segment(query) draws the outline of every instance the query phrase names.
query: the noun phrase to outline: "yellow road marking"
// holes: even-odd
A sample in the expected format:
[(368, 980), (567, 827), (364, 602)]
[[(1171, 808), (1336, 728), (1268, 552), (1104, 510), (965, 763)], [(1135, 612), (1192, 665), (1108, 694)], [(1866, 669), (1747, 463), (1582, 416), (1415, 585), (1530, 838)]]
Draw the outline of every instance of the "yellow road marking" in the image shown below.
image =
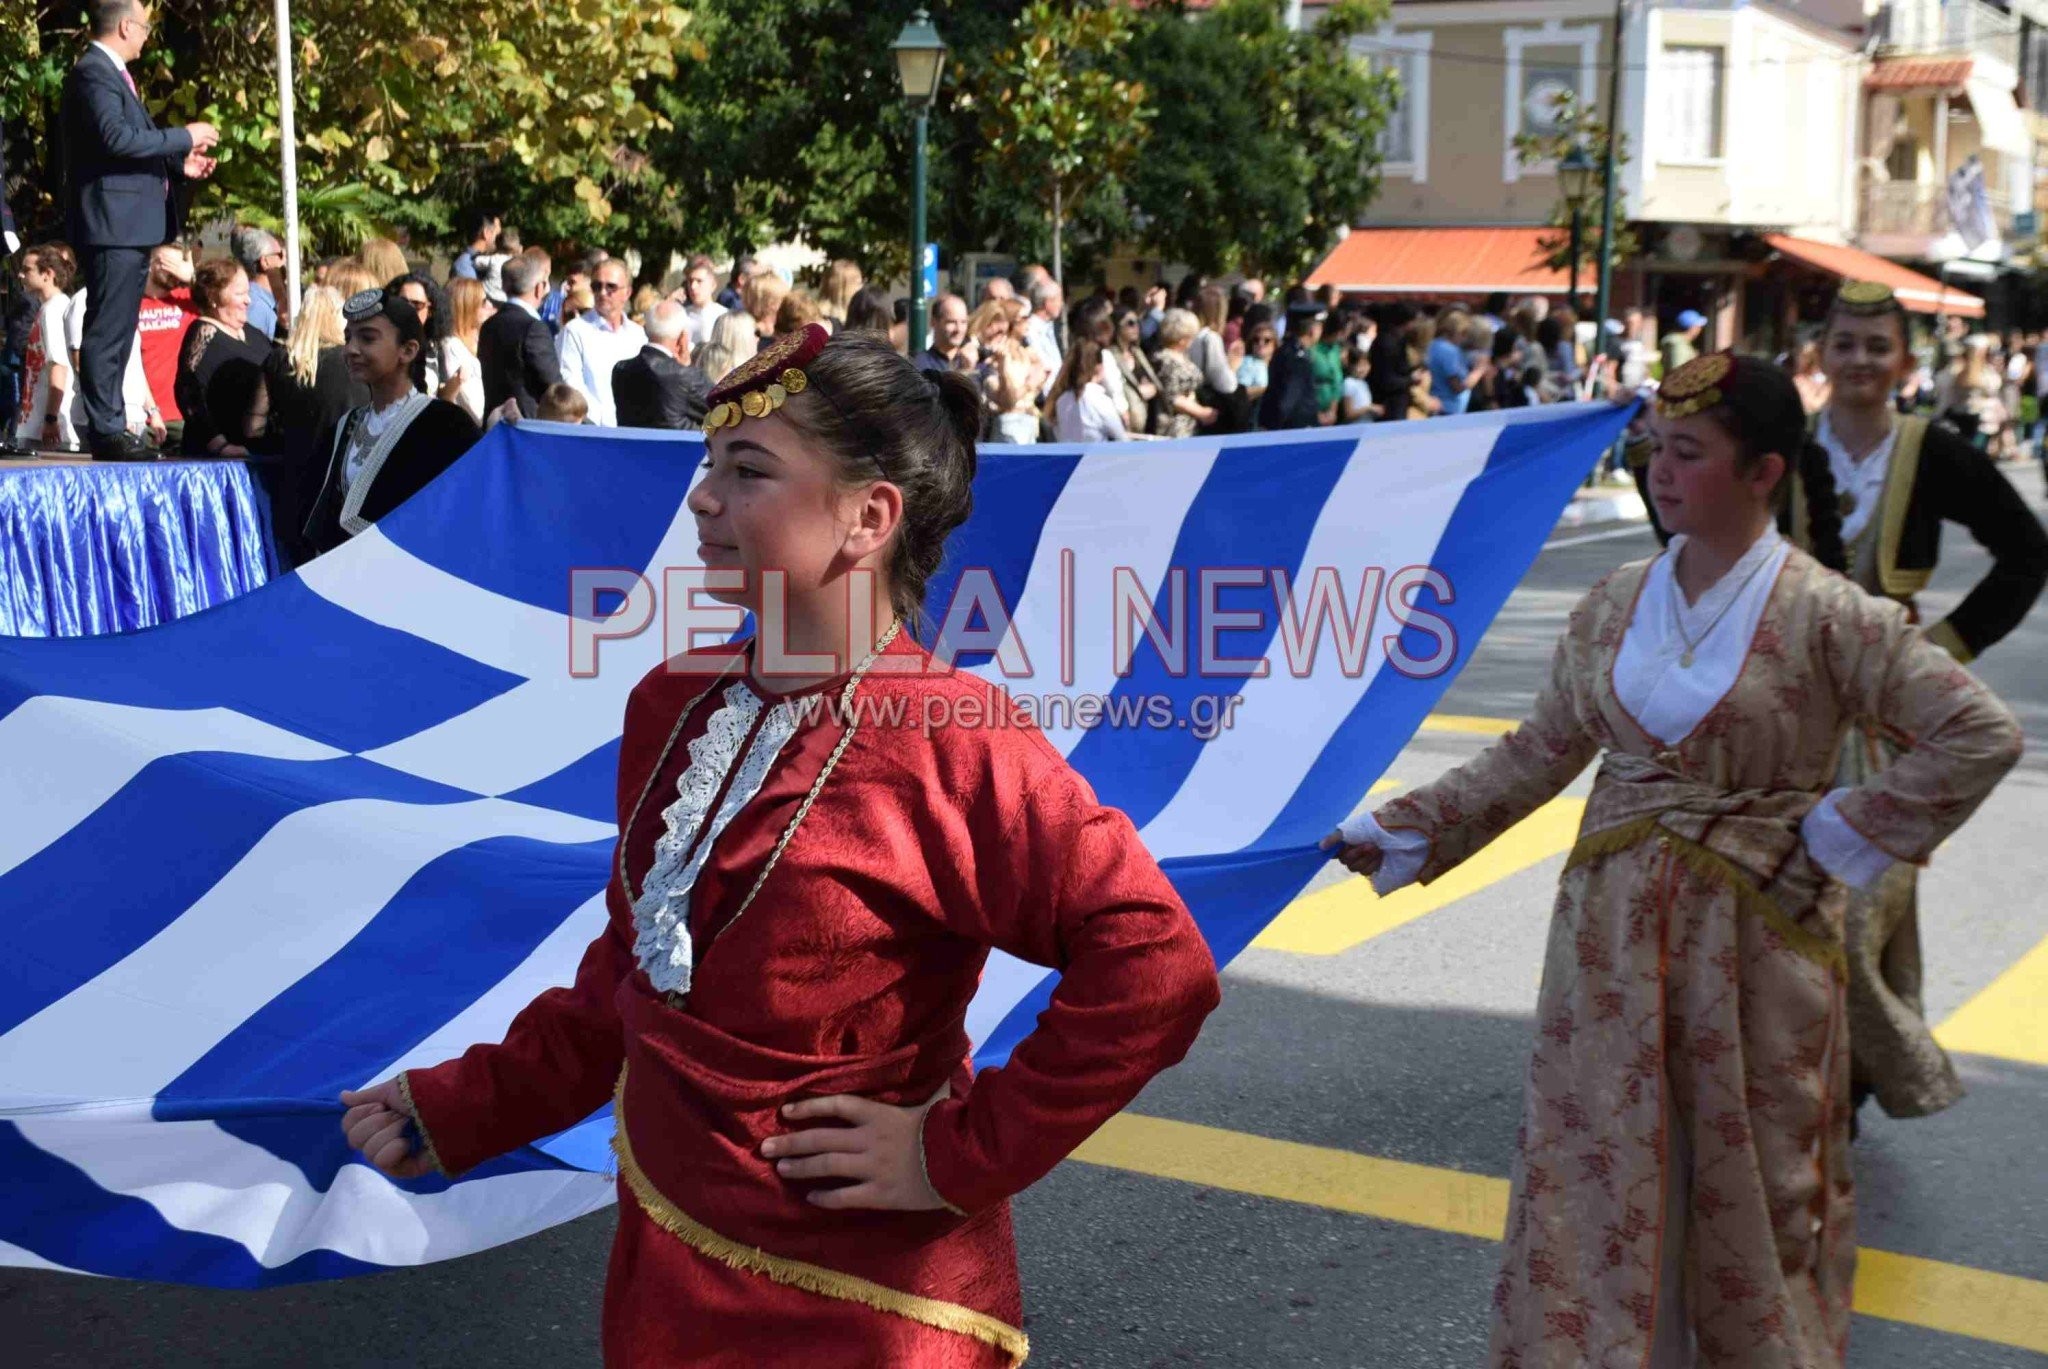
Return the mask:
[(1501, 736), (1513, 731), (1520, 725), (1520, 720), (1463, 715), (1429, 714), (1421, 726), (1422, 731), (1464, 733), (1491, 736)]
[[(1432, 1230), (1499, 1241), (1505, 1226), (1509, 1186), (1505, 1179), (1397, 1161), (1160, 1118), (1119, 1114), (1075, 1152), (1072, 1158), (1098, 1166), (1361, 1215)], [(1867, 1248), (1860, 1250), (1853, 1308), (1859, 1313), (2038, 1352), (2048, 1352), (2048, 1283)]]
[(2048, 1067), (2048, 940), (2042, 941), (1953, 1014), (1936, 1031), (1937, 1040), (1949, 1050), (2000, 1058)]
[(1300, 1203), (1489, 1240), (1499, 1240), (1506, 1221), (1508, 1188), (1506, 1180), (1124, 1112), (1114, 1118), (1072, 1154), (1087, 1163), (1243, 1193)]
[(1583, 798), (1559, 798), (1550, 802), (1496, 840), (1481, 853), (1428, 886), (1412, 885), (1383, 899), (1373, 892), (1369, 879), (1353, 878), (1295, 900), (1253, 941), (1253, 947), (1311, 955), (1335, 955), (1392, 930), (1569, 849), (1575, 840), (1585, 805)]
[(2048, 1283), (1864, 1247), (1859, 1252), (1853, 1310), (1867, 1315), (2048, 1354)]

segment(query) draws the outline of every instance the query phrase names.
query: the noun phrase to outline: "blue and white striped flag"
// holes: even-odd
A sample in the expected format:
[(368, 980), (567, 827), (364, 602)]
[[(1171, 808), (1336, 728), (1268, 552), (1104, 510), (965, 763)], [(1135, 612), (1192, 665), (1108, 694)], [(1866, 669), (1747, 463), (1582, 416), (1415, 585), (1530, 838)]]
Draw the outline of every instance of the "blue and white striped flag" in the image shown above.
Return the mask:
[[(344, 1149), (335, 1094), (499, 1037), (517, 1008), (571, 973), (603, 922), (617, 739), (626, 692), (665, 652), (660, 629), (601, 643), (595, 676), (570, 671), (572, 568), (694, 566), (695, 532), (682, 501), (702, 455), (700, 438), (527, 426), (500, 429), (385, 523), (297, 573), (193, 618), (121, 637), (0, 641), (0, 1262), (238, 1288), (334, 1277), (462, 1255), (562, 1222), (611, 1200), (602, 1160), (605, 1117), (485, 1166), (459, 1182), (390, 1183)], [(994, 589), (1038, 677), (1008, 680), (985, 651), (959, 662), (1020, 692), (1166, 701), (1177, 719), (1236, 698), (1227, 728), (1053, 725), (1047, 733), (1108, 802), (1128, 812), (1226, 963), (1303, 888), (1325, 860), (1314, 843), (1362, 799), (1454, 677), (1625, 415), (1601, 405), (1219, 440), (984, 451), (975, 509), (929, 599), (935, 621), (963, 584)], [(1208, 568), (1234, 568), (1215, 605), (1265, 612), (1217, 636), (1218, 654), (1273, 662), (1259, 679), (1171, 670), (1152, 639), (1117, 670), (1111, 586), (1119, 566), (1168, 623)], [(984, 1064), (1004, 1058), (1048, 997), (1051, 973), (997, 954), (968, 1022)], [(1321, 621), (1313, 669), (1298, 670), (1308, 616), (1275, 613), (1275, 571), (1305, 606), (1319, 578), (1368, 623)]]

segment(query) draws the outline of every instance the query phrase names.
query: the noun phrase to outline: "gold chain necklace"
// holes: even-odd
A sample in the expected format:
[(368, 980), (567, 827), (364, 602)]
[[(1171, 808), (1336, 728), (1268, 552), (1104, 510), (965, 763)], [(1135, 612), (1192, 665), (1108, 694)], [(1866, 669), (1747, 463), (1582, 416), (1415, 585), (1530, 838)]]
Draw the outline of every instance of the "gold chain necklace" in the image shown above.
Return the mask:
[[(858, 686), (879, 655), (894, 641), (901, 629), (901, 619), (894, 619), (864, 658), (856, 666), (840, 694), (838, 714), (846, 720), (845, 729), (803, 800), (790, 820), (738, 909), (713, 938), (721, 936), (749, 909), (853, 739), (859, 725), (859, 717), (850, 707)], [(723, 671), (712, 684), (688, 702), (674, 725), (621, 833), (617, 857), (617, 870), (629, 907), (638, 901), (626, 869), (625, 848), (644, 806), (696, 707), (725, 681)], [(687, 994), (665, 994), (665, 998), (678, 1005)], [(688, 936), (687, 920), (683, 930)]]
[(1679, 658), (1679, 667), (1689, 669), (1695, 663), (1697, 648), (1708, 639), (1719, 623), (1740, 600), (1745, 590), (1771, 558), (1767, 556), (1757, 562), (1738, 585), (1729, 599), (1708, 624), (1696, 640), (1685, 633), (1680, 600), (1682, 592), (1679, 586), (1676, 562), (1672, 564), (1670, 581), (1673, 628), (1685, 646)]

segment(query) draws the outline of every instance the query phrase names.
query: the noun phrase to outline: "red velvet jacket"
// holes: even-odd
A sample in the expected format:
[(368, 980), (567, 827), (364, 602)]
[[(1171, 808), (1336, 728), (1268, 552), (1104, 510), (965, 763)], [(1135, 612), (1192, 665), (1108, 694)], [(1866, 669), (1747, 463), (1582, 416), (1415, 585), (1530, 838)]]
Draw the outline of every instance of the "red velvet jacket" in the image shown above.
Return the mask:
[[(441, 1163), (453, 1173), (574, 1124), (601, 1106), (627, 1069), (622, 1121), (636, 1161), (661, 1194), (702, 1225), (748, 1246), (1013, 1320), (1018, 1296), (1005, 1199), (1037, 1180), (1187, 1050), (1219, 995), (1214, 962), (1184, 906), (1122, 812), (1099, 805), (1088, 785), (1034, 728), (961, 724), (999, 711), (1004, 695), (970, 674), (932, 674), (928, 656), (905, 634), (859, 687), (860, 721), (852, 741), (744, 918), (737, 910), (844, 730), (829, 712), (797, 728), (755, 795), (715, 840), (689, 898), (695, 977), (680, 1007), (659, 994), (636, 959), (633, 898), (640, 893), (691, 751), (737, 672), (691, 710), (624, 841), (608, 892), (609, 928), (587, 951), (573, 985), (544, 994), (518, 1016), (502, 1044), (482, 1045), (407, 1082)], [(954, 1095), (930, 1110), (923, 1131), (929, 1180), (961, 1213), (829, 1212), (803, 1201), (806, 1185), (781, 1179), (757, 1152), (786, 1101), (847, 1091), (898, 1104), (921, 1102), (949, 1081)], [(1006, 1065), (970, 1075), (964, 1018), (990, 947), (1063, 972), (1049, 1007)], [(661, 668), (639, 683), (628, 702), (619, 772), (620, 822), (626, 824), (685, 706), (707, 688), (705, 676)], [(777, 698), (747, 681), (766, 717)], [(884, 674), (889, 665), (925, 666), (926, 673)], [(836, 700), (844, 678), (817, 688)]]

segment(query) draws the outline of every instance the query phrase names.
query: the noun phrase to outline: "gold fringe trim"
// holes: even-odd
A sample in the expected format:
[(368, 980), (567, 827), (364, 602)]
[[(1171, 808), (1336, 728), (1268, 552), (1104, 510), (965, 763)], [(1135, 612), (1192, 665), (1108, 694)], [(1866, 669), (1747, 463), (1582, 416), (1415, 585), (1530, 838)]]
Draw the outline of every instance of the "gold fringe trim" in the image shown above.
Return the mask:
[(850, 1301), (944, 1331), (968, 1336), (1005, 1352), (1014, 1366), (1024, 1364), (1029, 1354), (1029, 1339), (1021, 1330), (961, 1305), (911, 1294), (821, 1266), (775, 1255), (730, 1239), (695, 1220), (662, 1195), (635, 1160), (620, 1110), (615, 1110), (614, 1150), (620, 1174), (650, 1220), (694, 1249), (733, 1268), (823, 1296)]
[(1845, 947), (1799, 926), (1752, 883), (1748, 872), (1726, 857), (1683, 836), (1665, 829), (1654, 815), (1581, 837), (1566, 862), (1567, 872), (1591, 861), (1628, 851), (1654, 835), (1696, 874), (1725, 885), (1740, 908), (1761, 918), (1795, 952), (1817, 964), (1846, 975)]
[(442, 1163), (430, 1133), (414, 1099), (409, 1082), (408, 1072), (401, 1072), (395, 1077), (399, 1092), (421, 1142), (426, 1157), (438, 1173), (447, 1178), (455, 1178)]

